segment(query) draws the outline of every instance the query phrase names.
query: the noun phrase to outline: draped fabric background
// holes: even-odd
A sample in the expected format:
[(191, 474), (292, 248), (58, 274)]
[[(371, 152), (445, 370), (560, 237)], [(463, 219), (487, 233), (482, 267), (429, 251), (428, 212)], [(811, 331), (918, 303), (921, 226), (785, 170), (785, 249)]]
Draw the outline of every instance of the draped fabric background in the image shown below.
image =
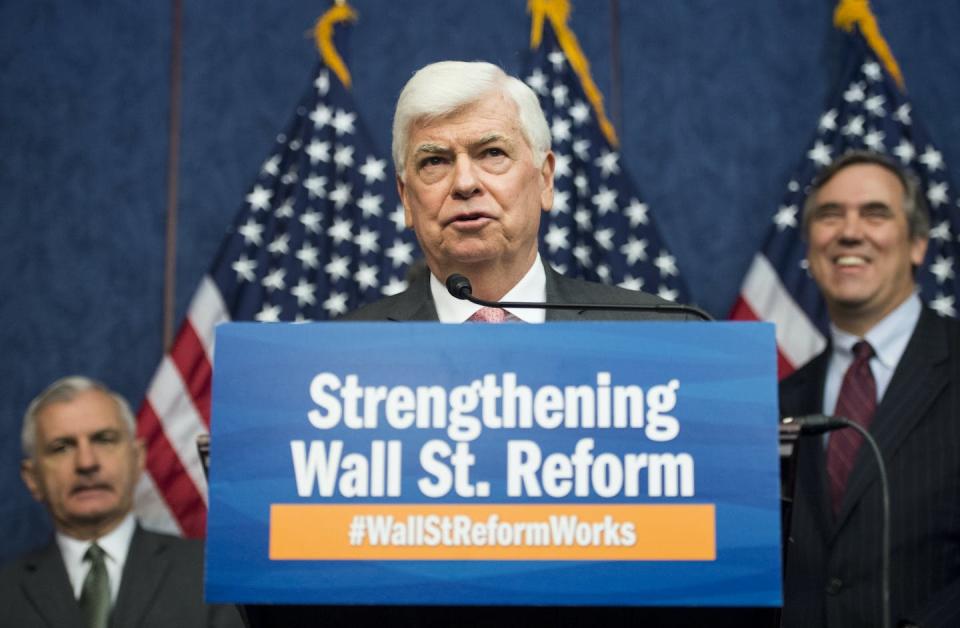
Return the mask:
[[(50, 528), (43, 511), (31, 501), (18, 477), (20, 420), (28, 400), (53, 379), (76, 371), (100, 378), (138, 404), (162, 354), (162, 309), (172, 14), (170, 2), (6, 0), (0, 4), (0, 495), (0, 561), (42, 541)], [(719, 317), (726, 316), (792, 170), (815, 129), (824, 100), (842, 65), (843, 44), (830, 22), (834, 5), (830, 0), (765, 1), (668, 0), (622, 1), (579, 0), (569, 21), (584, 49), (622, 141), (622, 160), (651, 208), (697, 303)], [(288, 120), (317, 59), (310, 28), (329, 3), (291, 0), (282, 3), (209, 1), (184, 3), (176, 313), (179, 318), (276, 136)], [(351, 70), (359, 111), (387, 154), (392, 106), (405, 80), (417, 67), (444, 58), (491, 60), (516, 73), (530, 34), (525, 0), (431, 1), (351, 0), (361, 16), (342, 52)], [(902, 68), (916, 111), (955, 170), (960, 162), (960, 40), (960, 4), (954, 0), (872, 0), (873, 11)], [(618, 58), (620, 98), (615, 97), (612, 71)]]

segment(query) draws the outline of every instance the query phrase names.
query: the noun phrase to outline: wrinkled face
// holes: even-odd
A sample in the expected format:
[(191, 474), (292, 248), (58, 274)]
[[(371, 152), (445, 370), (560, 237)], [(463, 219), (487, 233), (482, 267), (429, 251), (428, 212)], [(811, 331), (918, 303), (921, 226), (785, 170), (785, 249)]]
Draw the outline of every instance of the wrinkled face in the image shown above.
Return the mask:
[(536, 257), (540, 212), (551, 208), (553, 197), (553, 155), (549, 153), (541, 167), (534, 164), (532, 151), (522, 134), (515, 103), (503, 94), (492, 93), (489, 97), (452, 115), (411, 126), (403, 176), (398, 177), (398, 188), (404, 205), (407, 225), (414, 229), (431, 269), (443, 280), (445, 274), (486, 265), (526, 272)]
[(872, 164), (854, 164), (838, 172), (818, 191), (808, 227), (808, 259), (810, 271), (822, 292), (832, 316), (838, 314), (860, 317), (871, 326), (902, 303), (914, 290), (912, 266), (922, 264), (927, 244), (926, 238), (911, 238), (903, 205), (905, 190), (899, 179), (885, 168)]
[(143, 443), (134, 439), (111, 397), (100, 390), (85, 390), (69, 401), (50, 403), (36, 416), (36, 445), (34, 457), (23, 462), (21, 475), (34, 497), (48, 507), (58, 530), (79, 538), (93, 538), (115, 527), (132, 508), (133, 493), (144, 463)]

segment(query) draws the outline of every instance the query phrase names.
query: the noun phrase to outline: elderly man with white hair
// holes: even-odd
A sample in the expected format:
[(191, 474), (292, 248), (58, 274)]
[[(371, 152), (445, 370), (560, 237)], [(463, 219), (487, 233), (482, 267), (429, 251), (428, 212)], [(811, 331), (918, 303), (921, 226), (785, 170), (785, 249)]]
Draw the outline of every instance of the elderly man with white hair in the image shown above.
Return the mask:
[(456, 324), (469, 321), (496, 322), (518, 319), (528, 323), (584, 319), (618, 320), (669, 317), (661, 312), (597, 311), (487, 308), (452, 297), (443, 283), (454, 272), (469, 278), (474, 296), (491, 301), (656, 305), (667, 302), (649, 294), (563, 277), (540, 259), (537, 241), (541, 212), (552, 209), (555, 159), (551, 149), (549, 128), (535, 93), (521, 81), (491, 63), (444, 61), (423, 67), (408, 81), (398, 99), (393, 126), (393, 157), (407, 226), (414, 229), (430, 270), (413, 280), (408, 290), (348, 314), (346, 320), (430, 320)]

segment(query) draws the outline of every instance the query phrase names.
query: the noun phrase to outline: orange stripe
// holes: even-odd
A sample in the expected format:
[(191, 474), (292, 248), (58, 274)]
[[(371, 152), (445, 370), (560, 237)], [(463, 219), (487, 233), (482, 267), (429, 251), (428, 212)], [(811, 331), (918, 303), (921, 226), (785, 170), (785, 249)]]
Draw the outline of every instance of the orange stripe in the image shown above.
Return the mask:
[[(373, 504), (354, 505), (272, 504), (270, 516), (270, 559), (275, 560), (655, 560), (711, 561), (716, 559), (715, 508), (714, 504), (599, 505), (555, 504), (541, 505), (485, 504), (481, 505)], [(549, 534), (551, 516), (577, 518), (582, 536), (567, 545)], [(369, 518), (382, 517), (385, 538), (374, 546), (368, 527), (361, 543), (351, 544), (351, 532), (357, 530), (357, 521), (369, 527)], [(633, 540), (626, 538), (626, 528), (633, 526)], [(611, 538), (618, 538), (622, 544), (610, 545)], [(433, 521), (436, 532), (429, 530), (428, 520)], [(613, 530), (604, 520), (620, 525)]]

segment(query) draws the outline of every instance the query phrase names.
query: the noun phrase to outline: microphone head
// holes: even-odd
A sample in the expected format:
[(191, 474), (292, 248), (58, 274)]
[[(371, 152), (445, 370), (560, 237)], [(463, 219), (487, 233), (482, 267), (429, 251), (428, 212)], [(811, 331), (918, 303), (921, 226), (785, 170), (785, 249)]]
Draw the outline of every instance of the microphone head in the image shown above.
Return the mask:
[(450, 294), (457, 299), (465, 299), (472, 294), (472, 287), (469, 279), (461, 274), (455, 273), (448, 276), (445, 282), (445, 286)]

